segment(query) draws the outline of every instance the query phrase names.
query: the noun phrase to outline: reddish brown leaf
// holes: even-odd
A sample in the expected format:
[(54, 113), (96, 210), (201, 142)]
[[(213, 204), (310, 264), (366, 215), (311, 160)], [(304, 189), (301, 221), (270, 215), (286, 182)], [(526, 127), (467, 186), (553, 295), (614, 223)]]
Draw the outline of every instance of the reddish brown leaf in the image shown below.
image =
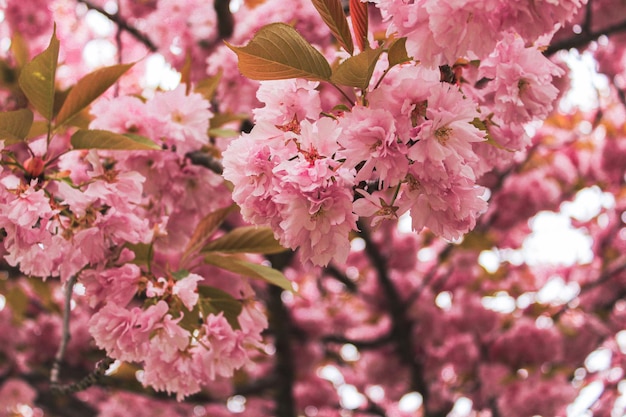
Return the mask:
[(356, 44), (362, 52), (368, 44), (367, 36), (368, 32), (368, 4), (364, 3), (359, 0), (350, 0), (349, 7), (350, 13), (350, 17), (352, 21)]

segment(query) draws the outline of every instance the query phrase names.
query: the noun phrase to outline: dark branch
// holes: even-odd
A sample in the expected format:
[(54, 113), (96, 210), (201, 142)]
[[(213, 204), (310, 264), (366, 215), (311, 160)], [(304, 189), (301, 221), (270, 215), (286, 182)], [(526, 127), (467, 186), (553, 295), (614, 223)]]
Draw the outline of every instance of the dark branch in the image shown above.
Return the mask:
[(344, 285), (350, 293), (356, 293), (358, 289), (355, 283), (351, 280), (343, 273), (336, 267), (332, 264), (329, 264), (325, 269), (326, 273), (336, 279)]
[(98, 362), (94, 370), (79, 382), (65, 385), (54, 384), (50, 387), (53, 393), (62, 395), (82, 391), (96, 384), (104, 375), (110, 366), (115, 360), (108, 357)]
[(88, 9), (94, 10), (100, 13), (116, 24), (119, 28), (127, 32), (143, 44), (147, 48), (152, 52), (156, 52), (158, 48), (150, 39), (149, 37), (131, 25), (127, 22), (118, 14), (111, 14), (106, 11), (102, 8), (94, 4), (88, 0), (77, 0), (77, 2), (86, 5)]
[(568, 50), (572, 48), (581, 48), (596, 40), (603, 35), (608, 36), (615, 33), (626, 31), (626, 21), (621, 22), (610, 26), (597, 31), (583, 32), (581, 34), (553, 43), (545, 50), (544, 54), (547, 56), (551, 56), (561, 50)]
[[(274, 399), (276, 406), (275, 417), (297, 417), (294, 395), (295, 373), (294, 354), (291, 341), (292, 324), (289, 313), (282, 300), (282, 289), (276, 286), (270, 285), (268, 289), (269, 297), (267, 304), (270, 321), (270, 328), (275, 338), (275, 355), (276, 361), (274, 370), (276, 378)], [(267, 256), (268, 260), (272, 263), (272, 267), (281, 270), (288, 266), (293, 256), (294, 252), (286, 252), (281, 254)]]
[(378, 348), (388, 344), (393, 341), (391, 336), (393, 335), (389, 334), (376, 339), (366, 340), (356, 340), (352, 339), (339, 335), (329, 335), (322, 337), (322, 342), (327, 343), (347, 344), (351, 344), (360, 349), (369, 349)]
[(50, 382), (53, 387), (58, 385), (59, 381), (59, 375), (62, 361), (69, 341), (71, 336), (70, 331), (71, 299), (72, 300), (73, 289), (77, 279), (77, 275), (71, 276), (66, 284), (65, 291), (64, 310), (63, 317), (62, 334), (61, 339), (52, 367), (50, 377)]
[(194, 151), (186, 154), (185, 156), (190, 160), (192, 164), (202, 166), (210, 170), (219, 175), (222, 175), (223, 167), (220, 161), (209, 154), (205, 152), (199, 151)]

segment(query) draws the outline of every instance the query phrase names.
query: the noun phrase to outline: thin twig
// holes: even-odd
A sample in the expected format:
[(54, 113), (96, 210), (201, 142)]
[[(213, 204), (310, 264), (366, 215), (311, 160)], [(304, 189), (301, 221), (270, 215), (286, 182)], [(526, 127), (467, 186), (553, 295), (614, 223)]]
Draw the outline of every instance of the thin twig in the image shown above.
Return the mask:
[(321, 338), (322, 342), (327, 343), (347, 344), (351, 344), (360, 349), (373, 349), (381, 347), (388, 344), (393, 341), (391, 333), (383, 336), (376, 339), (366, 340), (356, 340), (352, 339), (339, 335), (328, 335)]
[(61, 341), (58, 349), (56, 353), (54, 362), (52, 366), (50, 377), (50, 382), (52, 386), (58, 386), (60, 369), (67, 346), (71, 336), (69, 327), (70, 325), (71, 303), (74, 286), (77, 280), (77, 275), (72, 275), (66, 283), (65, 294), (65, 298), (62, 333)]
[(583, 47), (603, 36), (608, 36), (615, 33), (626, 31), (626, 21), (621, 22), (596, 31), (591, 31), (588, 33), (584, 33), (553, 43), (547, 48), (544, 53), (546, 56), (550, 56), (561, 50), (568, 50), (572, 48), (578, 48)]
[(223, 171), (223, 166), (221, 162), (217, 159), (211, 155), (205, 152), (199, 151), (195, 151), (191, 152), (188, 152), (185, 156), (190, 160), (192, 164), (202, 166), (210, 170), (219, 175), (222, 175)]
[(103, 377), (110, 366), (114, 361), (114, 359), (107, 357), (98, 362), (94, 370), (81, 380), (75, 383), (63, 385), (56, 383), (52, 385), (51, 390), (56, 394), (60, 394), (65, 395), (82, 391), (94, 385)]
[(119, 28), (127, 32), (139, 41), (145, 46), (152, 52), (156, 52), (158, 48), (151, 40), (148, 36), (141, 32), (136, 28), (131, 25), (122, 18), (119, 13), (113, 14), (107, 12), (107, 11), (88, 0), (77, 0), (78, 3), (81, 3), (86, 5), (88, 9), (94, 10), (100, 13), (116, 24)]

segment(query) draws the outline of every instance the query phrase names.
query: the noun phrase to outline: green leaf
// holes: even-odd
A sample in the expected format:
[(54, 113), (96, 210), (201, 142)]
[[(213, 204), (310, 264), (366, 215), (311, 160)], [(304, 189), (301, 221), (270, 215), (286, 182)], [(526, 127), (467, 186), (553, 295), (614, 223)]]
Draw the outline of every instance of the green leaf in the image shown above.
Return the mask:
[(243, 308), (242, 302), (236, 299), (228, 293), (218, 288), (202, 285), (197, 288), (200, 295), (199, 303), (201, 311), (205, 319), (208, 314), (212, 313), (216, 315), (223, 311), (224, 316), (233, 329), (240, 329), (238, 318)]
[(38, 120), (33, 122), (29, 131), (26, 137), (27, 140), (31, 139), (47, 134), (48, 130), (48, 123), (42, 120)]
[(24, 140), (28, 134), (33, 123), (33, 113), (27, 109), (22, 109), (14, 111), (0, 113), (0, 140), (5, 140), (5, 144), (8, 145)]
[(101, 95), (111, 86), (127, 71), (135, 64), (125, 64), (123, 65), (116, 65), (99, 69), (91, 73), (86, 75), (77, 82), (70, 91), (56, 117), (56, 126), (60, 126), (66, 122), (88, 106), (92, 102)]
[(402, 37), (393, 41), (388, 50), (388, 54), (389, 68), (393, 67), (393, 66), (407, 62), (411, 60), (406, 50), (406, 37)]
[(363, 52), (347, 59), (338, 66), (332, 74), (331, 81), (336, 84), (354, 87), (364, 90), (368, 87), (371, 78), (376, 65), (377, 61), (383, 50), (381, 47), (376, 49), (367, 49)]
[(353, 54), (354, 50), (353, 42), (346, 16), (344, 12), (342, 2), (339, 0), (311, 0), (323, 20), (329, 28), (342, 47), (351, 55)]
[(220, 127), (228, 123), (236, 121), (242, 122), (250, 117), (247, 113), (218, 113), (213, 116), (210, 121), (210, 126), (212, 129)]
[(234, 256), (222, 255), (212, 252), (206, 255), (204, 259), (206, 263), (228, 271), (256, 279), (260, 279), (274, 285), (289, 291), (294, 291), (290, 282), (280, 271), (275, 269), (243, 260)]
[(228, 138), (232, 138), (237, 137), (241, 135), (241, 132), (237, 130), (231, 129), (216, 128), (212, 128), (208, 130), (208, 135), (212, 137)]
[(5, 297), (7, 305), (10, 307), (12, 315), (12, 321), (16, 324), (21, 324), (25, 317), (28, 307), (29, 303), (29, 299), (24, 290), (17, 286), (12, 286), (7, 292)]
[(272, 230), (268, 227), (245, 226), (233, 230), (217, 239), (210, 242), (203, 247), (201, 252), (246, 253), (273, 254), (283, 252), (287, 250), (279, 244), (275, 238)]
[(190, 272), (187, 270), (183, 269), (172, 273), (172, 277), (177, 281), (179, 281), (189, 276)]
[(120, 134), (103, 130), (79, 130), (71, 136), (71, 143), (74, 149), (96, 149), (119, 150), (161, 150), (160, 146), (149, 139), (138, 135), (130, 134)]
[(29, 58), (29, 51), (28, 46), (23, 36), (17, 32), (14, 32), (11, 38), (11, 51), (19, 69), (20, 68), (23, 67), (27, 62)]
[(127, 243), (126, 242), (125, 247), (131, 250), (135, 255), (135, 257), (132, 262), (133, 263), (140, 266), (149, 266), (152, 261), (153, 251), (152, 244), (140, 243), (135, 244)]
[(197, 303), (191, 311), (183, 311), (183, 317), (178, 323), (178, 325), (192, 333), (199, 328), (201, 324), (201, 320), (200, 303)]
[(357, 45), (361, 51), (364, 51), (368, 45), (368, 40), (367, 36), (368, 30), (368, 4), (364, 3), (359, 0), (350, 0), (349, 3), (350, 19), (351, 17)]
[(208, 78), (203, 79), (198, 81), (194, 89), (194, 92), (202, 94), (204, 98), (210, 101), (212, 100), (216, 91), (223, 74), (223, 70), (224, 69), (220, 68), (217, 74)]
[(192, 254), (198, 252), (204, 245), (207, 240), (211, 237), (226, 218), (237, 206), (233, 204), (229, 206), (222, 208), (210, 213), (201, 220), (196, 227), (183, 253), (182, 259), (186, 259)]
[(274, 23), (265, 26), (260, 29), (246, 46), (238, 47), (226, 43), (226, 45), (238, 55), (239, 61), (239, 69), (244, 76), (256, 80), (277, 80), (295, 78), (303, 78), (311, 80), (329, 81), (332, 71), (325, 57), (308, 42), (292, 27), (283, 23)]
[(24, 65), (18, 81), (20, 87), (34, 108), (45, 118), (49, 121), (53, 118), (53, 111), (55, 91), (55, 76), (59, 51), (59, 42), (54, 31), (48, 48), (38, 55), (30, 62)]

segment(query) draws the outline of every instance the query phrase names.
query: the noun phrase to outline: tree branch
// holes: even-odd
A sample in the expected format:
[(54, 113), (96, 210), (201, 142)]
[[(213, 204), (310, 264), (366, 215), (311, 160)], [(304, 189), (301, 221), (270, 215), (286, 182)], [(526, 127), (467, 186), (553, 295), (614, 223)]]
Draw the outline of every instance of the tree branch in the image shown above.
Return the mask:
[(421, 393), (425, 405), (427, 404), (429, 396), (429, 389), (424, 377), (424, 373), (423, 366), (416, 357), (415, 350), (411, 340), (413, 324), (407, 320), (405, 313), (406, 308), (388, 273), (387, 263), (386, 259), (382, 256), (378, 247), (373, 241), (370, 236), (366, 225), (359, 221), (358, 227), (361, 232), (359, 236), (366, 242), (365, 249), (366, 253), (377, 273), (379, 283), (384, 293), (387, 300), (389, 312), (391, 316), (392, 326), (391, 337), (396, 344), (396, 348), (402, 362), (409, 366), (411, 375), (410, 388)]
[[(275, 391), (276, 389), (274, 398), (276, 406), (275, 413), (276, 417), (297, 417), (293, 388), (295, 384), (295, 365), (293, 361), (294, 354), (291, 343), (291, 333), (292, 327), (289, 313), (281, 298), (283, 290), (276, 286), (270, 285), (268, 289), (269, 295), (269, 299), (267, 304), (270, 321), (270, 328), (275, 338), (276, 358), (276, 362), (274, 371), (276, 376)], [(272, 267), (280, 270), (284, 269), (290, 262), (295, 252), (290, 251), (280, 254), (267, 256), (268, 260), (272, 263)]]
[(356, 340), (345, 337), (341, 335), (326, 335), (321, 338), (322, 342), (327, 343), (347, 344), (351, 344), (360, 349), (373, 349), (381, 347), (393, 341), (392, 334), (388, 334), (378, 338), (369, 340)]
[(572, 48), (581, 48), (596, 40), (603, 35), (608, 36), (620, 32), (626, 31), (626, 21), (621, 22), (610, 26), (597, 31), (582, 32), (581, 34), (551, 44), (543, 53), (547, 56), (551, 56), (561, 50), (568, 50)]
[(56, 353), (50, 376), (50, 382), (52, 387), (58, 386), (60, 369), (67, 346), (71, 336), (69, 327), (70, 323), (71, 306), (71, 302), (74, 286), (77, 280), (77, 275), (72, 275), (66, 283), (65, 294), (65, 298), (63, 318), (62, 335), (59, 347)]
[(144, 45), (148, 49), (152, 52), (156, 52), (158, 49), (148, 36), (141, 32), (136, 28), (131, 25), (122, 18), (119, 13), (113, 14), (108, 13), (107, 11), (88, 0), (77, 0), (77, 2), (86, 5), (88, 9), (94, 10), (100, 13), (116, 24), (121, 29), (127, 32)]

